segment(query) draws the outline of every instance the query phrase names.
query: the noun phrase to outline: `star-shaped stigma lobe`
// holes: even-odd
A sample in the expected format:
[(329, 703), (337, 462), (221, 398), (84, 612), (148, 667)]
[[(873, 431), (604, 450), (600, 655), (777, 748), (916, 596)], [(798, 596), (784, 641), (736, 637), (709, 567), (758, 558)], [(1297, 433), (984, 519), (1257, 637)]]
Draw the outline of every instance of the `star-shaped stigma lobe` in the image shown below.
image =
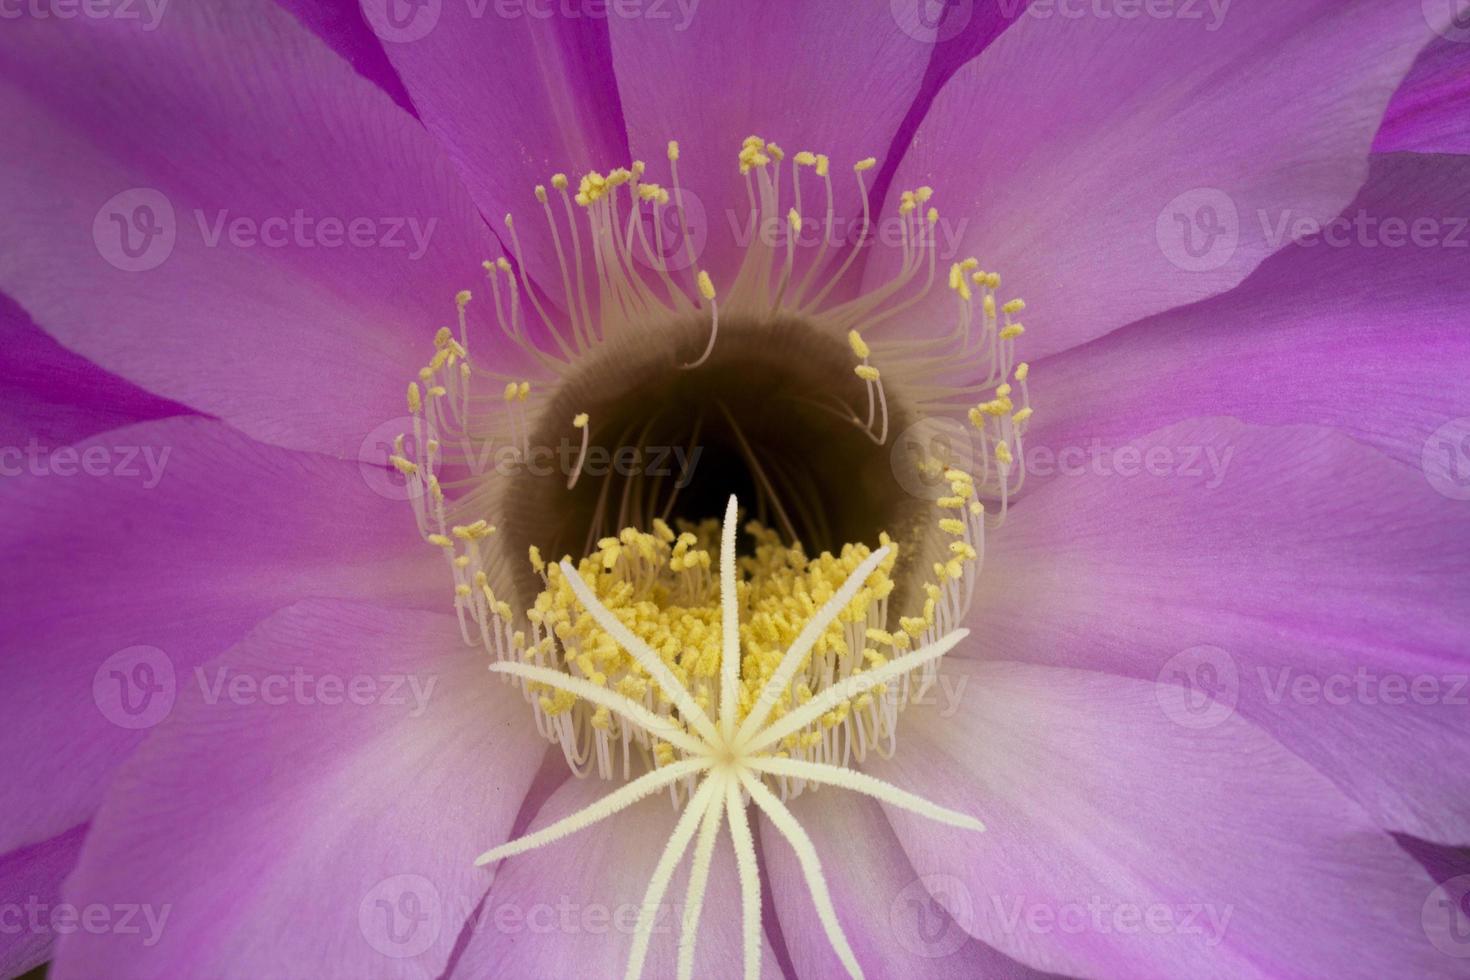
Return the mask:
[(852, 977), (864, 975), (839, 924), (815, 848), (790, 810), (763, 782), (765, 777), (786, 777), (855, 791), (946, 824), (980, 832), (982, 823), (851, 768), (785, 757), (781, 743), (841, 704), (941, 657), (969, 634), (958, 628), (932, 643), (826, 688), (771, 722), (771, 714), (818, 641), (888, 555), (888, 546), (869, 555), (804, 626), (743, 718), (739, 717), (740, 645), (735, 552), (737, 501), (732, 495), (723, 522), (720, 554), (721, 610), (720, 690), (718, 718), (712, 720), (661, 657), (604, 606), (568, 560), (559, 565), (580, 603), (606, 633), (642, 667), (677, 712), (682, 724), (617, 692), (558, 670), (515, 662), (496, 662), (489, 668), (577, 696), (617, 714), (672, 747), (679, 757), (623, 785), (597, 802), (534, 833), (491, 849), (475, 861), (482, 866), (540, 847), (596, 823), (682, 780), (697, 780), (656, 865), (644, 895), (625, 974), (630, 980), (641, 977), (657, 912), (676, 868), (698, 834), (682, 917), (677, 977), (691, 979), (701, 910), (722, 818), (729, 821), (741, 889), (744, 976), (750, 980), (761, 975), (761, 902), (758, 863), (746, 812), (746, 797), (765, 813), (795, 852), (827, 939)]

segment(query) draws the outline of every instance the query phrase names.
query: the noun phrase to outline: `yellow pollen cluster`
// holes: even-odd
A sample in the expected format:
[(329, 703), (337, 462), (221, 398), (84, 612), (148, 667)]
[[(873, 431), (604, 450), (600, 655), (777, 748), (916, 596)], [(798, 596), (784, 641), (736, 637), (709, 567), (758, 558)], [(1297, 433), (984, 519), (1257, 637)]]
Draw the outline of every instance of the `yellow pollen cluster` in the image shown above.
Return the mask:
[[(849, 545), (838, 555), (806, 556), (800, 545), (786, 546), (775, 532), (751, 521), (745, 529), (757, 542), (754, 555), (739, 559), (740, 640), (742, 655), (739, 717), (744, 718), (763, 695), (776, 698), (773, 720), (833, 683), (851, 682), (865, 670), (885, 664), (892, 649), (909, 650), (910, 635), (885, 632), (886, 602), (893, 589), (893, 554), (887, 557), (818, 641), (793, 681), (778, 693), (767, 689), (783, 655), (812, 616), (872, 552), (864, 545)], [(578, 572), (612, 613), (654, 650), (703, 709), (715, 703), (719, 693), (721, 628), (720, 590), (712, 570), (717, 563), (719, 524), (713, 520), (675, 530), (657, 519), (650, 533), (630, 528), (598, 542), (596, 550), (576, 564)], [(674, 710), (634, 659), (588, 615), (557, 565), (543, 565), (547, 584), (527, 614), (533, 633), (519, 657), (524, 663), (560, 666), (572, 675), (642, 703), (661, 715)], [(818, 726), (786, 737), (782, 749), (805, 756), (822, 754), (823, 741), (852, 717), (870, 743), (887, 731), (889, 722), (875, 707), (888, 688), (878, 683), (823, 715)], [(531, 683), (530, 692), (547, 716), (569, 716), (579, 700), (566, 692)], [(621, 724), (603, 709), (589, 710), (589, 724), (600, 733), (617, 734)], [(671, 759), (671, 749), (662, 743), (652, 746), (656, 758)], [(886, 534), (879, 543), (893, 548)]]

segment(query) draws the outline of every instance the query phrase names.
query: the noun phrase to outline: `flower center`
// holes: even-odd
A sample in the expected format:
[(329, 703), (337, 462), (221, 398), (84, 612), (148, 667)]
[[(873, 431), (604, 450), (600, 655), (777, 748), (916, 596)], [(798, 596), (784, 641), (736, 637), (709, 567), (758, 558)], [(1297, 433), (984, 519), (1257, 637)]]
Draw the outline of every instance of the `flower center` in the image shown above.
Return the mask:
[[(773, 750), (792, 760), (839, 766), (896, 748), (899, 714), (935, 681), (937, 659), (890, 682), (875, 679), (887, 663), (950, 635), (964, 619), (980, 567), (985, 528), (1000, 520), (1021, 479), (1013, 466), (1027, 420), (1026, 365), (1014, 361), (1021, 303), (999, 301), (1000, 278), (969, 258), (950, 266), (947, 283), (956, 300), (954, 322), (916, 338), (902, 318), (936, 283), (936, 212), (925, 187), (900, 196), (901, 263), (893, 278), (865, 291), (856, 287), (859, 250), (834, 243), (833, 181), (829, 159), (749, 137), (737, 157), (749, 189), (751, 241), (736, 269), (699, 270), (671, 142), (668, 187), (646, 180), (642, 162), (571, 183), (560, 174), (535, 191), (559, 265), (559, 298), (526, 277), (518, 224), (506, 216), (510, 254), (484, 264), (491, 290), (485, 326), (504, 337), (494, 360), (478, 354), (485, 343), (469, 290), (457, 296), (458, 330), (440, 329), (433, 357), (407, 391), (414, 428), (398, 441), (392, 463), (409, 478), (420, 528), (449, 561), (462, 631), (496, 661), (529, 665), (578, 682), (571, 686), (519, 675), (540, 732), (560, 744), (575, 773), (622, 779), (688, 759), (688, 749), (577, 691), (612, 691), (688, 734), (691, 717), (589, 607), (566, 569), (573, 568), (601, 607), (655, 654), (700, 710), (710, 710), (724, 694), (721, 602), (728, 593), (738, 614), (735, 720), (767, 712), (773, 724), (829, 692), (842, 691), (826, 710), (783, 735)], [(882, 556), (790, 670), (780, 669), (812, 618), (881, 548)], [(715, 517), (732, 493), (748, 503), (743, 540)], [(764, 772), (782, 799), (803, 791), (803, 779)], [(868, 227), (867, 159), (852, 166)], [(725, 587), (720, 581), (721, 556), (739, 552)], [(803, 196), (824, 203), (812, 220), (802, 213)], [(729, 743), (724, 765), (739, 761), (739, 744)]]

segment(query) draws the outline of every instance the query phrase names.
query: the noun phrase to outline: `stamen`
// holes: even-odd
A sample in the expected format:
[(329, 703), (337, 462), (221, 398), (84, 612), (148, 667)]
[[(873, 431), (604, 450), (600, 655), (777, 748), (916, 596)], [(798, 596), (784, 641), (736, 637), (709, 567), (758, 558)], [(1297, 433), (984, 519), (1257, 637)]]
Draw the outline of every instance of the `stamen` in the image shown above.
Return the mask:
[(567, 484), (567, 489), (574, 488), (580, 475), (588, 451), (590, 438), (589, 417), (587, 413), (580, 413), (573, 418), (573, 427), (581, 430), (581, 444), (578, 456)]
[(709, 304), (711, 317), (711, 331), (708, 344), (701, 356), (694, 362), (683, 365), (684, 369), (691, 369), (702, 365), (709, 357), (713, 351), (718, 333), (718, 307), (715, 301), (715, 290), (709, 276), (706, 271), (699, 271), (698, 276), (698, 286), (701, 297)]

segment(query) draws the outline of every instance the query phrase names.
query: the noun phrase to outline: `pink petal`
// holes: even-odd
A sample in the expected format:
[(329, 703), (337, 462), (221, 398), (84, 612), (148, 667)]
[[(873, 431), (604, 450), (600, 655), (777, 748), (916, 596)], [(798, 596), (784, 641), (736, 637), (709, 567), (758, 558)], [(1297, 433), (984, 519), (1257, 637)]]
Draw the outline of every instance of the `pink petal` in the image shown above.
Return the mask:
[(1439, 38), (1425, 48), (1390, 104), (1374, 144), (1375, 152), (1410, 151), (1424, 153), (1470, 153), (1470, 32), (1462, 29), (1453, 37)]
[[(475, 201), (508, 249), (512, 242), (501, 222), (507, 212), (515, 213), (527, 268), (540, 283), (561, 289), (559, 266), (541, 206), (532, 194), (535, 185), (549, 185), (553, 172), (568, 173), (573, 184), (589, 169), (603, 171), (630, 163), (612, 72), (606, 21), (592, 16), (561, 17), (558, 6), (511, 0), (472, 0), (405, 5), (392, 0), (361, 0), (362, 8), (407, 87), (429, 131), (441, 140)], [(571, 261), (569, 233), (563, 228), (564, 247)], [(553, 201), (556, 215), (563, 216), (562, 205)]]
[(361, 4), (345, 4), (328, 0), (275, 0), (284, 8), (290, 11), (362, 75), (384, 90), (400, 106), (412, 114), (415, 110), (404, 86), (386, 55), (381, 42), (363, 15)]
[(41, 330), (17, 304), (0, 293), (0, 377), (4, 395), (0, 395), (0, 461), (0, 479), (25, 475), (32, 442), (38, 451), (53, 449), (108, 430), (151, 419), (189, 413), (189, 409), (152, 395), (66, 350)]
[(18, 977), (49, 958), (58, 932), (72, 927), (69, 923), (70, 912), (63, 907), (60, 898), (62, 879), (74, 866), (87, 830), (86, 825), (79, 825), (51, 839), (0, 855), (0, 907), (5, 909), (5, 920), (0, 931), (0, 976)]
[(116, 767), (195, 685), (194, 668), (238, 641), (262, 617), (305, 596), (337, 596), (447, 605), (448, 573), (442, 558), (420, 541), (407, 504), (374, 493), (376, 474), (350, 463), (263, 446), (210, 419), (180, 418), (117, 429), (37, 460), (41, 473), (1, 483), (0, 590), (6, 597), (6, 623), (0, 650), (0, 756), (6, 763), (0, 786), (0, 852), (46, 839), (89, 819)]
[[(693, 195), (691, 229), (700, 267), (710, 268), (717, 289), (729, 288), (749, 234), (746, 185), (736, 165), (743, 138), (753, 134), (775, 142), (789, 154), (804, 150), (829, 154), (842, 244), (857, 238), (849, 219), (861, 213), (852, 164), (871, 155), (883, 162), (893, 137), (919, 89), (937, 34), (924, 28), (914, 13), (925, 4), (853, 4), (832, 0), (796, 4), (773, 0), (751, 3), (698, 5), (687, 19), (612, 18), (609, 29), (632, 156), (646, 160), (655, 179), (664, 182), (667, 140), (679, 140), (681, 186)], [(825, 208), (822, 182), (803, 169), (803, 215), (818, 220)], [(783, 177), (783, 196), (790, 187), (789, 159)]]
[[(648, 799), (605, 821), (546, 846), (509, 859), (496, 866), (489, 893), (471, 925), (469, 942), (450, 975), (454, 978), (620, 976), (624, 971), (645, 889), (678, 815), (665, 794)], [(738, 975), (742, 958), (740, 894), (728, 826), (718, 838), (698, 935), (694, 973), (697, 977)], [(694, 847), (693, 843), (672, 880), (657, 917), (643, 976), (674, 976), (689, 871)], [(569, 780), (551, 796), (528, 830), (532, 832), (607, 795), (617, 784), (593, 778)], [(763, 960), (763, 976), (781, 975), (768, 945)]]
[(1364, 977), (1449, 975), (1452, 963), (1430, 945), (1420, 914), (1434, 884), (1421, 869), (1327, 780), (1238, 715), (1207, 731), (1180, 726), (1164, 714), (1154, 684), (1087, 671), (967, 660), (944, 666), (952, 684), (964, 684), (959, 711), (948, 718), (931, 708), (907, 712), (894, 760), (871, 765), (875, 774), (986, 821), (984, 834), (950, 828), (886, 807), (899, 839), (917, 867), (943, 867), (953, 879), (937, 897), (974, 936), (1035, 967), (1084, 976), (1309, 976)]
[(1161, 683), (1161, 695), (1178, 701), (1181, 723), (1209, 725), (1237, 710), (1330, 777), (1387, 828), (1450, 843), (1470, 838), (1470, 658), (1466, 657), (1470, 602), (1470, 516), (1463, 501), (1439, 494), (1424, 476), (1332, 431), (1307, 428), (1255, 428), (1228, 419), (1180, 423), (1132, 443), (1126, 452), (1082, 456), (1083, 468), (1024, 497), (989, 543), (975, 608), (973, 654), (1090, 668)]
[(1470, 302), (1470, 158), (1403, 155), (1375, 158), (1369, 184), (1324, 233), (1272, 256), (1237, 289), (1199, 304), (1164, 313), (1036, 365), (1032, 382), (1040, 407), (1027, 440), (1033, 459), (1099, 439), (1113, 446), (1173, 422), (1201, 415), (1229, 415), (1260, 424), (1310, 423), (1339, 429), (1406, 463), (1419, 466), (1435, 430), (1470, 411), (1470, 332), (1464, 311)]
[[(1068, 17), (1059, 3), (1031, 9), (949, 82), (926, 117), (895, 179), (894, 191), (932, 184), (940, 215), (940, 259), (951, 262), (971, 254), (1004, 277), (1006, 295), (1025, 297), (1031, 329), (1024, 353), (1032, 359), (1082, 343), (1141, 317), (1214, 294), (1235, 285), (1275, 247), (1262, 232), (1256, 214), (1290, 212), (1326, 221), (1350, 199), (1366, 177), (1366, 156), (1385, 105), (1420, 49), (1433, 37), (1417, 3), (1313, 1), (1230, 7), (1218, 18), (1202, 3), (1195, 17)], [(954, 299), (938, 288), (908, 320), (915, 332), (953, 323)], [(1219, 234), (1190, 239), (1202, 254), (1190, 256), (1181, 222), (1202, 222), (1213, 215)], [(891, 249), (875, 254), (869, 280), (890, 276), (898, 255)]]
[(79, 867), (66, 884), (65, 898), (79, 905), (141, 904), (163, 923), (156, 929), (142, 916), (139, 934), (74, 932), (61, 938), (53, 977), (68, 978), (190, 976), (258, 978), (280, 976), (437, 977), (462, 925), (486, 886), (472, 862), (482, 843), (503, 838), (544, 752), (520, 693), (489, 676), (482, 656), (462, 645), (452, 617), (313, 599), (276, 614), (234, 649), (204, 668), (208, 683), (188, 686), (171, 720), (128, 762), (93, 825)]
[[(840, 789), (823, 789), (792, 800), (787, 804), (808, 833), (820, 858), (838, 918), (860, 964), (869, 975), (920, 980), (950, 980), (954, 978), (1039, 978), (1043, 975), (1017, 963), (970, 936), (929, 892), (954, 885), (946, 863), (916, 869), (904, 852), (879, 803)], [(763, 861), (796, 973), (799, 978), (825, 978), (845, 975), (842, 965), (830, 948), (794, 853), (775, 827), (763, 816), (759, 825)]]
[[(286, 446), (350, 454), (374, 427), (402, 411), (406, 382), (431, 353), (433, 330), (454, 317), (454, 293), (481, 280), (477, 262), (491, 253), (491, 239), (437, 147), (421, 126), (271, 1), (202, 0), (169, 8), (153, 30), (125, 19), (9, 20), (0, 39), (0, 126), (7, 134), (7, 166), (0, 192), (7, 230), (0, 238), (0, 284), (64, 345), (151, 391), (228, 420), (256, 438)], [(136, 220), (128, 239), (138, 258), (126, 253), (120, 230)]]

